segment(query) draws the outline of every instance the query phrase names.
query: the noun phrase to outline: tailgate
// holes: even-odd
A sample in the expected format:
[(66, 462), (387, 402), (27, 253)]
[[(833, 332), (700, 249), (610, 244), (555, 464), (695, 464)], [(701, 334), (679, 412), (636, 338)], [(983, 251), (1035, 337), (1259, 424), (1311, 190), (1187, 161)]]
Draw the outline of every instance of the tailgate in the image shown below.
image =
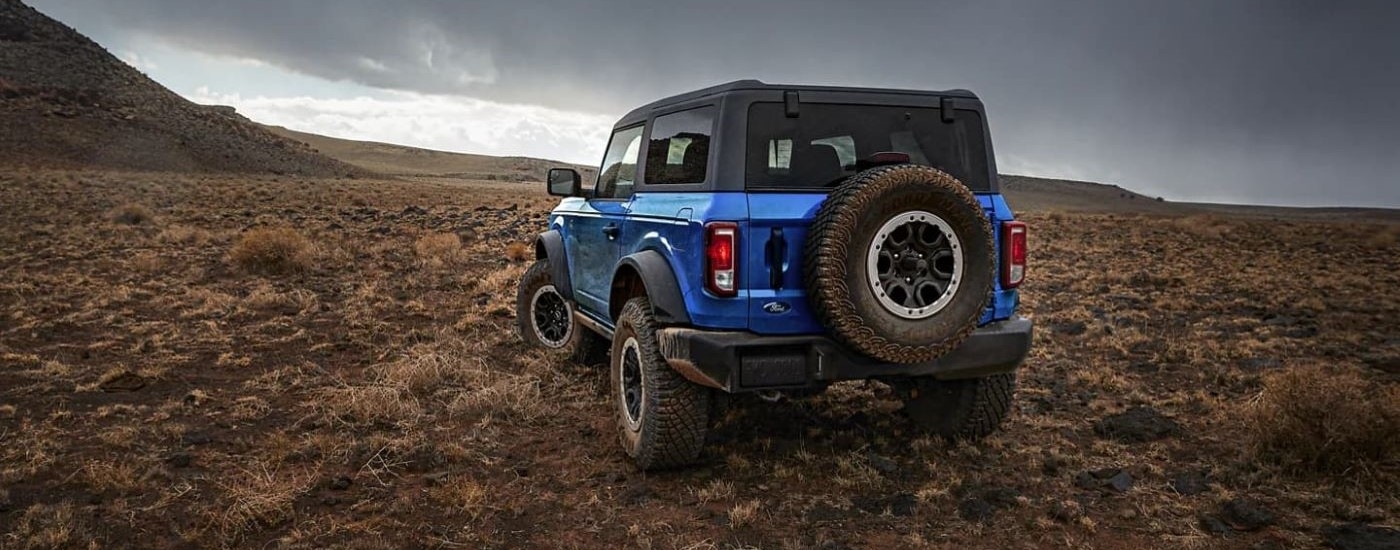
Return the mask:
[(810, 222), (827, 194), (823, 192), (801, 193), (749, 193), (749, 223), (743, 234), (741, 277), (749, 298), (749, 326), (752, 331), (761, 334), (806, 334), (823, 332), (823, 328), (815, 321), (806, 300), (803, 281), (802, 249)]

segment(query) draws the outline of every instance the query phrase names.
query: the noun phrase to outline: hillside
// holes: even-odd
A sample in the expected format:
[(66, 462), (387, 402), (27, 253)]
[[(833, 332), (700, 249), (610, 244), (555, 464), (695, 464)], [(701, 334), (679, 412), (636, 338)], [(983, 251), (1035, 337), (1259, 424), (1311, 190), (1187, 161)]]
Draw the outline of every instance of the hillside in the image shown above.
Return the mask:
[(1000, 178), (1002, 190), (1011, 206), (1018, 211), (1060, 211), (1122, 213), (1142, 213), (1168, 215), (1205, 215), (1300, 219), (1323, 221), (1364, 220), (1400, 222), (1400, 210), (1377, 208), (1343, 207), (1291, 207), (1166, 201), (1140, 194), (1117, 185), (1003, 174)]
[(375, 142), (350, 140), (297, 131), (277, 126), (265, 126), (273, 133), (308, 145), (317, 151), (354, 166), (385, 175), (446, 177), (477, 180), (506, 181), (544, 181), (548, 169), (556, 167), (573, 167), (583, 173), (586, 180), (596, 175), (596, 169), (561, 162), (524, 157), (504, 157), (448, 152)]
[(1109, 211), (1127, 210), (1149, 212), (1180, 212), (1181, 205), (1155, 199), (1115, 185), (1098, 183), (1002, 174), (1000, 178), (1003, 193), (1016, 209), (1042, 210)]
[(184, 99), (116, 58), (89, 38), (16, 0), (0, 0), (0, 165), (63, 168), (90, 167), (181, 172), (253, 172), (335, 176), (360, 171), (316, 152), (303, 144), (277, 136), (225, 107), (201, 106)]

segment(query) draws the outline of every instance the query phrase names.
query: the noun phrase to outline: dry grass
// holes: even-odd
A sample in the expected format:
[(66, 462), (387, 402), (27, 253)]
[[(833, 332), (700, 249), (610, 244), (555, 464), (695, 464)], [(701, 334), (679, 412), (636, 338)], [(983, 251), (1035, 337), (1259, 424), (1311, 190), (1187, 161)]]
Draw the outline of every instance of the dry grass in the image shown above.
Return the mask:
[(236, 265), (252, 273), (273, 275), (294, 273), (308, 271), (313, 265), (313, 254), (311, 242), (296, 230), (289, 227), (270, 227), (253, 229), (243, 234), (229, 252), (230, 260)]
[(751, 524), (757, 520), (762, 503), (758, 500), (749, 500), (733, 505), (727, 512), (727, 519), (731, 528), (740, 528)]
[[(1378, 228), (1362, 224), (1213, 218), (1218, 231), (1196, 232), (1174, 217), (1029, 213), (1035, 241), (1021, 311), (1037, 319), (1037, 343), (1021, 376), (1016, 411), (1000, 433), (982, 442), (951, 445), (921, 435), (898, 414), (898, 399), (879, 383), (839, 383), (820, 396), (771, 404), (737, 397), (719, 418), (700, 468), (649, 474), (635, 471), (617, 447), (606, 373), (526, 348), (513, 333), (513, 292), (533, 252), (522, 244), (503, 259), (507, 243), (530, 243), (555, 202), (530, 185), (425, 181), (305, 180), (289, 176), (60, 173), (0, 174), (0, 263), (0, 489), (0, 546), (297, 547), (543, 547), (768, 548), (943, 546), (1196, 547), (1247, 548), (1276, 538), (1298, 548), (1318, 545), (1317, 533), (1336, 523), (1400, 517), (1394, 463), (1369, 459), (1301, 475), (1278, 475), (1298, 457), (1240, 452), (1255, 431), (1250, 399), (1269, 407), (1279, 373), (1329, 363), (1357, 374), (1347, 394), (1372, 397), (1317, 406), (1376, 419), (1375, 404), (1394, 399), (1395, 376), (1380, 371), (1397, 353), (1400, 271), (1370, 243)], [(294, 227), (306, 261), (291, 277), (253, 277), (231, 252), (252, 227)], [(1218, 537), (1201, 532), (1196, 517), (1237, 496), (1262, 499), (1281, 519), (1265, 532)], [(1180, 422), (1180, 433), (1139, 445), (1103, 440), (1092, 427), (1106, 416), (1141, 405)], [(1014, 488), (1021, 496), (985, 524), (961, 517), (962, 502), (986, 487)], [(1080, 473), (1118, 467), (1131, 469), (1137, 485), (1125, 494), (1104, 495), (1076, 486)], [(160, 227), (112, 227), (111, 204), (160, 205)], [(1187, 471), (1210, 471), (1208, 493), (1186, 497), (1169, 489), (1172, 476)], [(1054, 502), (1073, 512), (1051, 517)], [(1301, 416), (1338, 421), (1319, 410)]]
[(1295, 369), (1270, 376), (1264, 383), (1264, 389), (1249, 409), (1253, 452), (1260, 459), (1281, 464), (1290, 471), (1310, 474), (1373, 470), (1387, 462), (1400, 459), (1400, 385), (1379, 386), (1366, 380), (1352, 369), (1329, 369), (1314, 367)]
[(1394, 226), (1386, 228), (1379, 228), (1375, 231), (1366, 239), (1365, 243), (1368, 247), (1384, 251), (1389, 251), (1393, 252), (1398, 243), (1400, 243), (1400, 226)]
[(516, 242), (508, 245), (505, 250), (505, 257), (509, 260), (515, 262), (523, 262), (534, 258), (534, 251), (532, 247), (524, 243)]
[(414, 249), (421, 262), (428, 267), (437, 268), (457, 266), (465, 262), (467, 255), (460, 237), (456, 233), (435, 232), (425, 234), (415, 242)]
[(126, 203), (111, 210), (108, 214), (108, 219), (115, 223), (125, 225), (151, 225), (155, 223), (155, 214), (147, 207), (138, 203)]
[(279, 526), (292, 517), (295, 499), (309, 490), (309, 479), (302, 473), (280, 471), (265, 464), (256, 462), (249, 467), (239, 472), (231, 479), (221, 482), (223, 508), (211, 512), (212, 519), (221, 532), (233, 539), (238, 539), (251, 528)]

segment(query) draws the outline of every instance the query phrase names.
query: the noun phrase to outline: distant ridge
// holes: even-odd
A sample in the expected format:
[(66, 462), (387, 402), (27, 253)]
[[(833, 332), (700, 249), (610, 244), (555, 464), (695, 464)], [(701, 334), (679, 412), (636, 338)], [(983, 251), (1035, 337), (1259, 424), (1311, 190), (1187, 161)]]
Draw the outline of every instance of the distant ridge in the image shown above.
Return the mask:
[(0, 165), (71, 168), (94, 167), (141, 170), (195, 172), (255, 172), (334, 176), (364, 172), (267, 131), (227, 107), (200, 106), (180, 97), (118, 59), (90, 39), (17, 0), (0, 0)]
[(278, 126), (264, 126), (269, 130), (278, 135), (309, 145), (312, 149), (351, 165), (381, 174), (399, 176), (425, 176), (494, 181), (543, 182), (549, 169), (556, 167), (571, 167), (580, 171), (586, 180), (596, 176), (596, 168), (569, 164), (564, 162), (517, 156), (495, 156), (449, 152), (376, 142), (351, 140), (298, 131)]

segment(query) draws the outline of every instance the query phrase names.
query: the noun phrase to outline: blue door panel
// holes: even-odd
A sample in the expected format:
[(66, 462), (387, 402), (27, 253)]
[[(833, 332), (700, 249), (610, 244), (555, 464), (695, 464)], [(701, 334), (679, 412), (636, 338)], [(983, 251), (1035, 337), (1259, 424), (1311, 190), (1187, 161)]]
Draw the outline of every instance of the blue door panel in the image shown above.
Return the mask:
[(551, 225), (560, 227), (569, 264), (569, 273), (574, 293), (573, 297), (578, 307), (596, 316), (607, 317), (612, 270), (620, 257), (620, 240), (604, 233), (606, 226), (623, 227), (624, 216), (627, 210), (627, 202), (622, 200), (582, 199), (566, 199), (553, 213)]

